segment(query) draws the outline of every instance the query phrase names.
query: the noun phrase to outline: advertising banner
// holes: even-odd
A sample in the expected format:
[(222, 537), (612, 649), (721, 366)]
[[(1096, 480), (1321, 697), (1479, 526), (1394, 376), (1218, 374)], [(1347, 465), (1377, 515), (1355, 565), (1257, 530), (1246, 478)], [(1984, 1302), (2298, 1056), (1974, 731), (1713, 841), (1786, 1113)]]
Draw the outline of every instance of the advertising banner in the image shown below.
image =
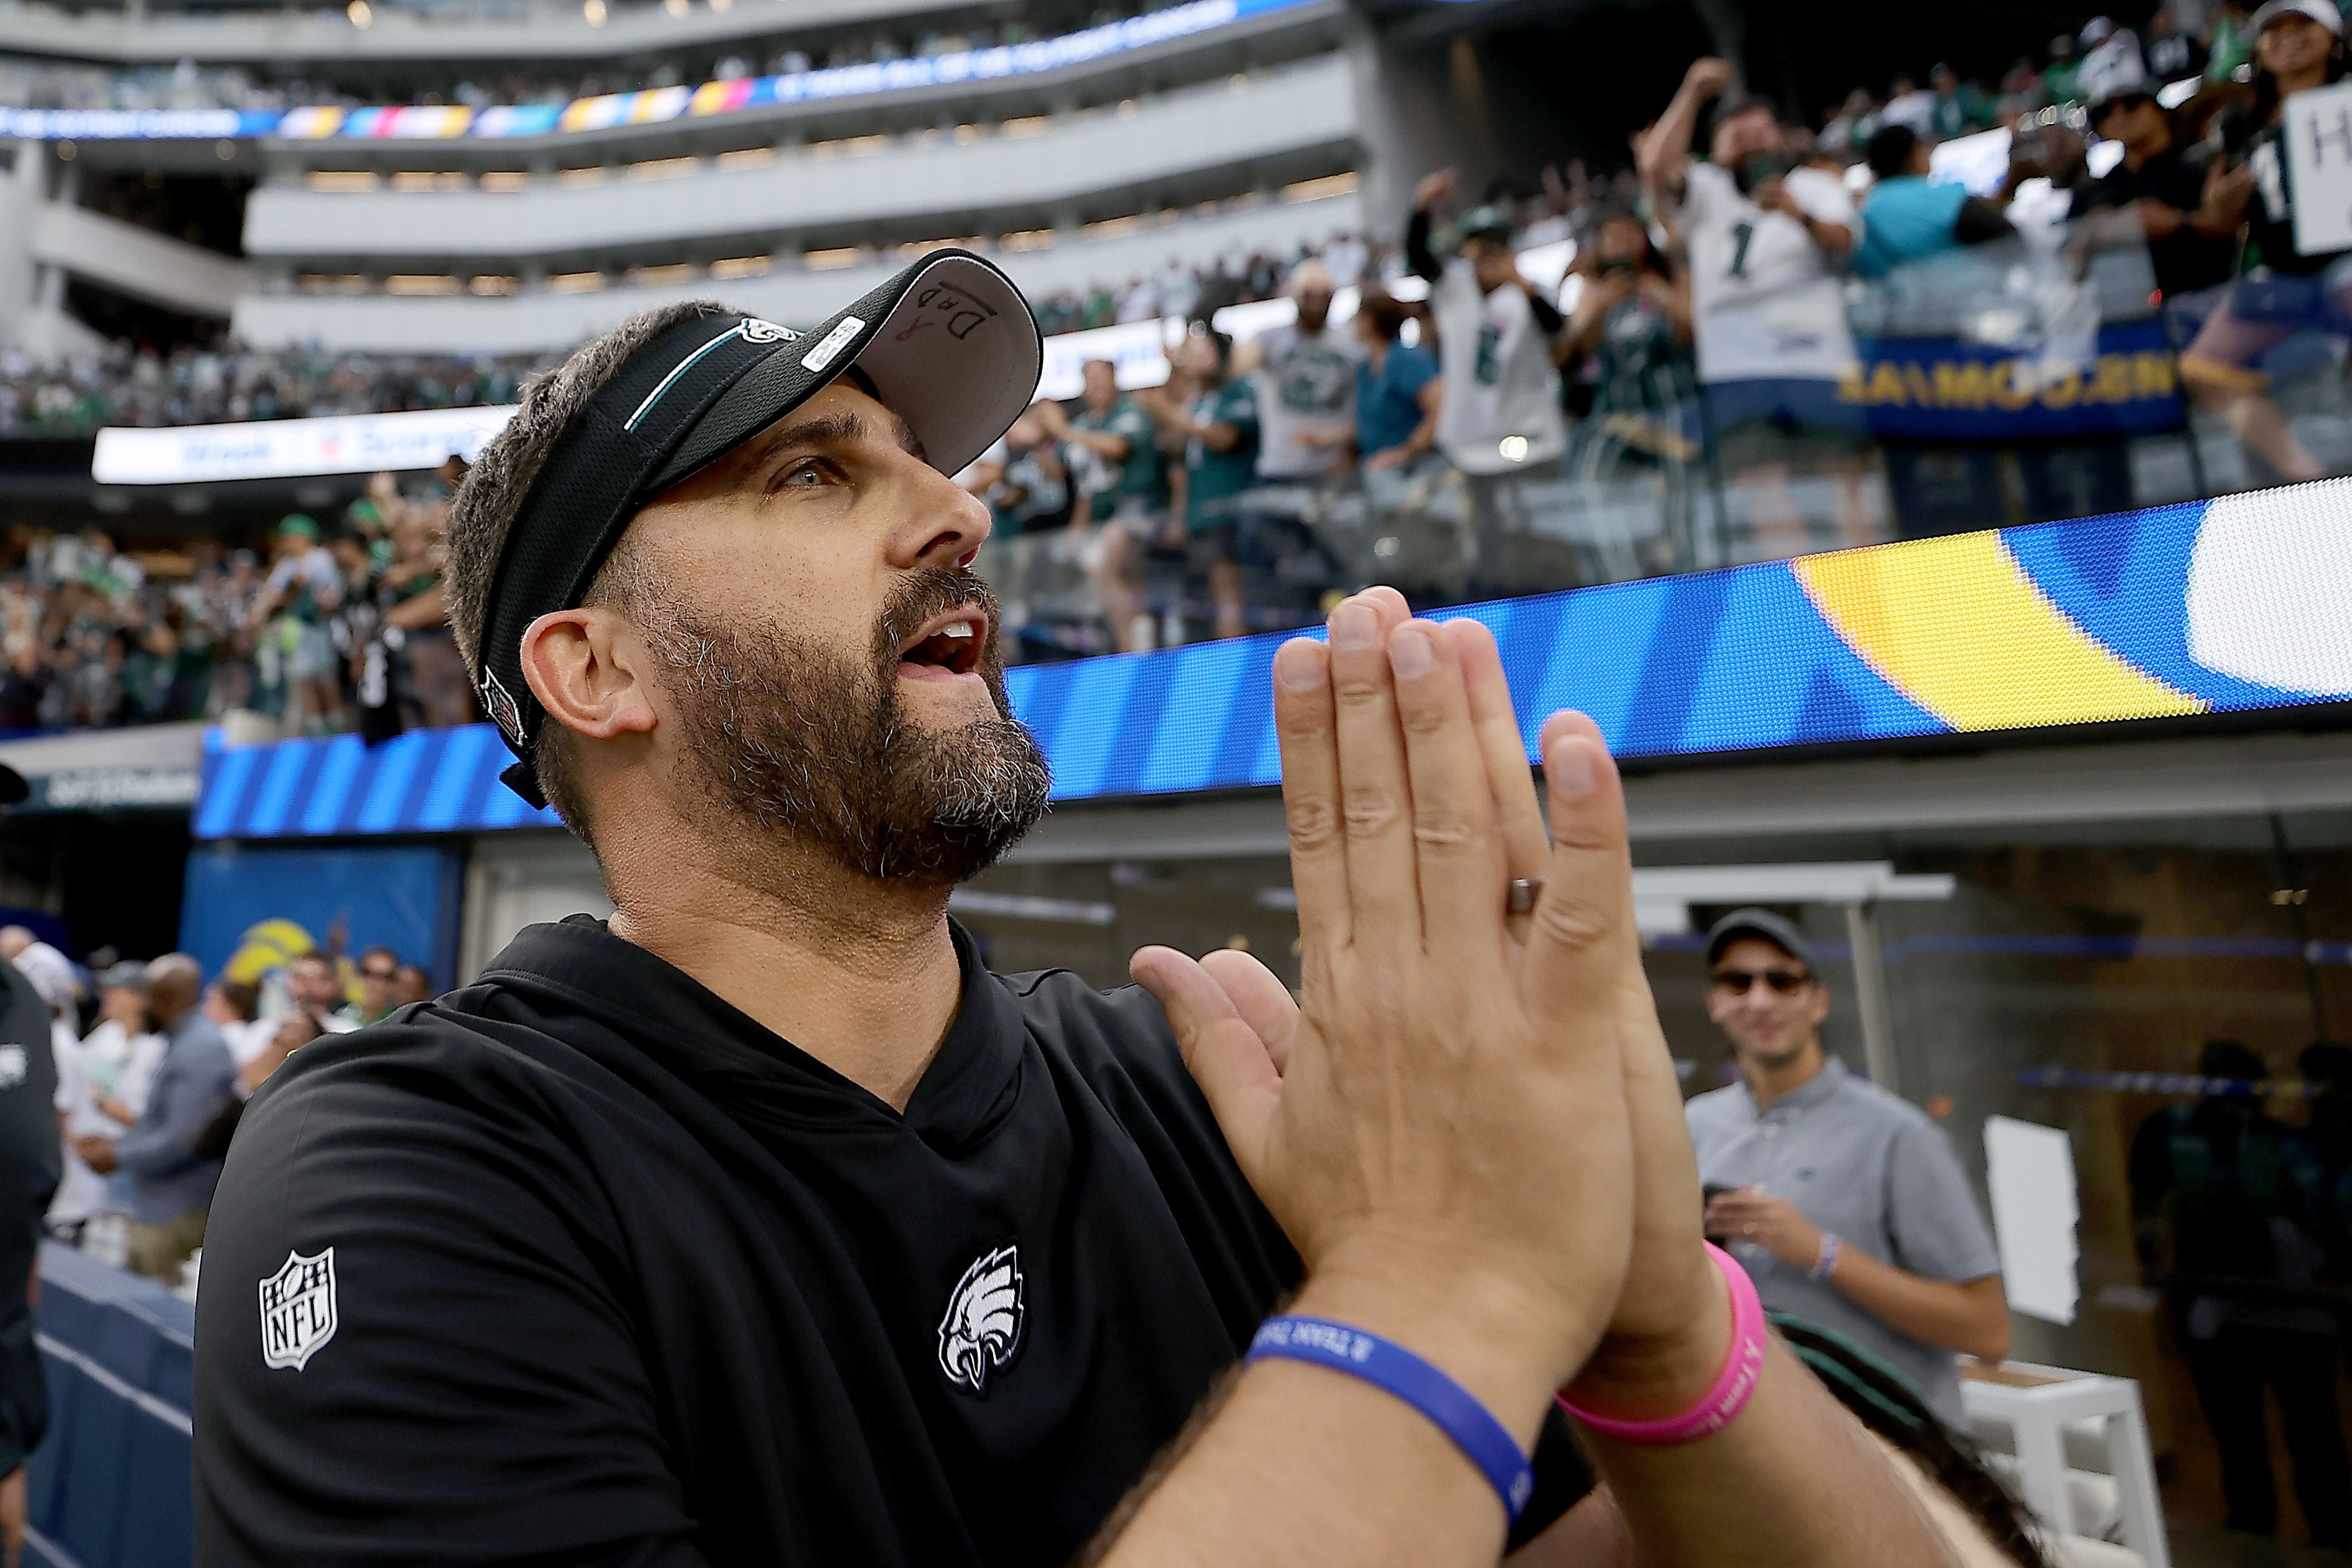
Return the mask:
[(1840, 402), (1864, 409), (1874, 435), (1942, 443), (2043, 441), (2091, 435), (2140, 434), (2179, 428), (2184, 416), (2175, 357), (2159, 321), (2149, 318), (2102, 326), (2089, 363), (1948, 338), (1884, 338), (1859, 341), (1860, 359), (1840, 381)]
[(97, 433), (91, 475), (100, 484), (147, 485), (429, 469), (454, 455), (471, 460), (515, 412), (509, 405), (160, 428), (108, 427)]

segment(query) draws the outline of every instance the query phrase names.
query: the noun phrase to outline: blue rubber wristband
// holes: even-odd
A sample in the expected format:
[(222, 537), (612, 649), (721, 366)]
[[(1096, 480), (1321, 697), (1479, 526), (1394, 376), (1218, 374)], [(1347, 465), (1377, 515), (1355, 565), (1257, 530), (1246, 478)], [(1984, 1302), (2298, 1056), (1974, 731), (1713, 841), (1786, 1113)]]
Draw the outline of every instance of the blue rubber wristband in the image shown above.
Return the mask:
[(1414, 1408), (1444, 1433), (1486, 1476), (1503, 1502), (1508, 1521), (1515, 1525), (1535, 1486), (1532, 1467), (1510, 1432), (1470, 1393), (1438, 1368), (1399, 1344), (1347, 1324), (1289, 1314), (1265, 1320), (1254, 1337), (1245, 1359), (1253, 1362), (1270, 1357), (1295, 1359), (1329, 1367), (1371, 1383)]

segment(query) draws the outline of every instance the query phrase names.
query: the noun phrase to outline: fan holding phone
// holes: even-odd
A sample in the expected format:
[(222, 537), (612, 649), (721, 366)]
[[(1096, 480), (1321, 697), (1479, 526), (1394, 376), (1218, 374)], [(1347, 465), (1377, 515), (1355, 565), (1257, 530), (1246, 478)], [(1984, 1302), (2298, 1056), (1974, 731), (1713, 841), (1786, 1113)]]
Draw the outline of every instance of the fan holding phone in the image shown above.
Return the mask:
[(1732, 1042), (1740, 1076), (1733, 1084), (1693, 1098), (1685, 1108), (1702, 1178), (1707, 1232), (1747, 1267), (1767, 1307), (1843, 1333), (1899, 1371), (1948, 1425), (1962, 1424), (1956, 1351), (1997, 1363), (2007, 1354), (2008, 1317), (1993, 1239), (1965, 1175), (1941, 1131), (1916, 1107), (1853, 1074), (1823, 1048), (1820, 1030), (1831, 1004), (1810, 944), (1790, 920), (1753, 907), (1727, 915), (1710, 932), (1708, 1014)]

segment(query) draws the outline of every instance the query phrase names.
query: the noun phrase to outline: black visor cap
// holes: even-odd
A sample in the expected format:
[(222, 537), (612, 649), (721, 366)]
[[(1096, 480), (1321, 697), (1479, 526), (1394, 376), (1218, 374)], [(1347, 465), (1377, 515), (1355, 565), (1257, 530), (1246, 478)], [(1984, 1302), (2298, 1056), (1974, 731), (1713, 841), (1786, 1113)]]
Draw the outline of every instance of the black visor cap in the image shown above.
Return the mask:
[(929, 254), (807, 334), (728, 312), (679, 321), (631, 357), (571, 422), (522, 503), (495, 571), (474, 674), (480, 701), (519, 760), (500, 777), (530, 803), (544, 807), (531, 761), (544, 715), (520, 674), (521, 635), (543, 613), (576, 606), (636, 512), (654, 497), (770, 426), (854, 367), (909, 426), (933, 468), (953, 475), (982, 455), (1031, 402), (1042, 367), (1042, 340), (1024, 298), (1000, 268), (970, 252), (947, 247)]

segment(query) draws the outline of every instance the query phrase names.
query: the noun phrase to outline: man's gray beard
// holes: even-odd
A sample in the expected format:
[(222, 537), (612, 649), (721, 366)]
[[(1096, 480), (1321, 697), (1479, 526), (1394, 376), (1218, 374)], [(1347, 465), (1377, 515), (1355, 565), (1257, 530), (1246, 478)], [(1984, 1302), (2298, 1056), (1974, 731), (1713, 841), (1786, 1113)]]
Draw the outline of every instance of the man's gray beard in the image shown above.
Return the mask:
[(870, 878), (942, 887), (961, 883), (991, 865), (1032, 827), (1045, 809), (1051, 781), (1047, 765), (1026, 727), (1011, 716), (992, 635), (982, 671), (997, 713), (952, 730), (934, 731), (907, 717), (898, 703), (898, 643), (931, 615), (977, 599), (993, 612), (993, 601), (969, 574), (940, 572), (916, 580), (884, 615), (866, 666), (769, 627), (751, 636), (736, 627), (709, 623), (675, 604), (639, 627), (676, 678), (667, 683), (682, 732), (679, 755), (724, 833), (744, 830), (785, 835)]

